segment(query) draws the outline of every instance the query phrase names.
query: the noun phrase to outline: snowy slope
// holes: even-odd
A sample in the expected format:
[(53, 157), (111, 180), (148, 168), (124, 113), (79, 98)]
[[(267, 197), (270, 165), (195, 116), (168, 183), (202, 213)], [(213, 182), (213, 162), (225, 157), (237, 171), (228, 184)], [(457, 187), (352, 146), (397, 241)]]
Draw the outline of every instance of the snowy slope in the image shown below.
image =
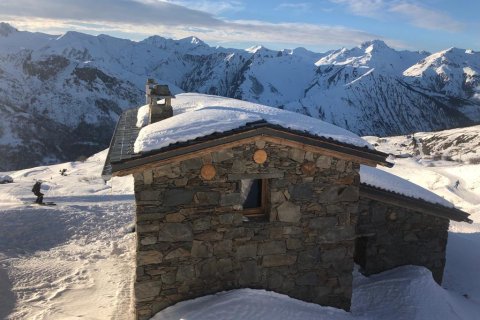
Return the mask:
[[(0, 140), (3, 156), (0, 160), (0, 171), (75, 159), (99, 151), (108, 145), (118, 115), (126, 108), (141, 105), (144, 100), (144, 84), (147, 77), (169, 84), (173, 93), (196, 92), (226, 96), (286, 109), (313, 116), (348, 129), (358, 134), (386, 135), (435, 130), (473, 124), (471, 120), (480, 121), (480, 102), (478, 95), (479, 53), (470, 51), (456, 54), (440, 53), (429, 56), (424, 52), (397, 51), (377, 40), (367, 42), (356, 48), (317, 53), (302, 49), (276, 51), (260, 46), (246, 50), (211, 47), (194, 37), (176, 40), (153, 36), (139, 42), (116, 38), (106, 35), (93, 36), (70, 31), (63, 35), (50, 35), (20, 31), (6, 24), (0, 24), (0, 119), (10, 116), (6, 108), (21, 110), (30, 116), (27, 123), (17, 126), (14, 121), (0, 123)], [(449, 66), (455, 65), (455, 76), (444, 77), (444, 72), (432, 78), (429, 72), (414, 73), (439, 54), (448, 56)], [(49, 144), (57, 147), (50, 148), (47, 141), (35, 142), (39, 125), (48, 128), (53, 137), (61, 126), (62, 134)], [(17, 164), (14, 160), (17, 156), (13, 150), (17, 145), (23, 145), (26, 151), (32, 155)], [(82, 147), (70, 147), (72, 139), (80, 142)], [(438, 76), (442, 78), (442, 86), (433, 86), (428, 83), (437, 83)], [(21, 133), (25, 127), (29, 127), (26, 134)]]
[[(73, 162), (2, 173), (14, 177), (14, 183), (0, 185), (0, 319), (35, 319), (39, 320), (88, 319), (133, 319), (131, 302), (134, 264), (134, 234), (130, 233), (134, 212), (133, 182), (131, 177), (115, 178), (106, 186), (99, 176), (107, 153), (104, 151), (83, 162)], [(447, 251), (447, 259), (443, 287), (436, 285), (427, 269), (418, 267), (406, 266), (366, 278), (355, 272), (352, 307), (351, 312), (306, 303), (271, 292), (247, 289), (237, 290), (180, 303), (159, 313), (155, 319), (334, 319), (340, 320), (363, 319), (375, 320), (446, 319), (477, 320), (480, 313), (480, 278), (478, 274), (480, 257), (480, 165), (433, 159), (429, 156), (416, 155), (411, 149), (412, 158), (397, 158), (395, 168), (383, 169), (414, 182), (454, 203), (458, 207), (470, 213), (474, 223), (451, 223)], [(367, 137), (370, 142), (385, 151), (395, 151), (399, 154), (406, 154), (408, 137), (403, 136), (387, 138)], [(39, 207), (29, 204), (35, 199), (30, 191), (35, 179), (42, 179), (46, 201), (56, 201), (56, 207)], [(442, 133), (422, 133), (422, 135), (453, 135), (455, 129)], [(463, 145), (464, 152), (476, 144), (472, 141)], [(461, 182), (458, 190), (451, 187), (458, 178)], [(67, 177), (59, 174), (60, 169), (66, 169)]]
[(477, 164), (480, 162), (480, 126), (473, 126), (469, 127), (434, 132), (417, 132), (411, 135), (380, 138), (373, 136), (363, 137), (382, 151), (401, 157), (411, 157), (418, 155), (427, 160), (433, 158), (438, 161), (441, 158), (464, 163)]
[[(132, 227), (134, 204), (131, 177), (115, 178), (108, 187), (99, 176), (106, 155), (106, 150), (85, 161), (33, 168), (9, 173), (15, 183), (0, 185), (0, 319), (71, 319), (81, 317), (85, 319), (131, 319), (131, 308), (134, 235), (130, 232)], [(32, 204), (34, 197), (30, 191), (35, 179), (43, 179), (42, 191), (45, 195), (45, 201), (55, 201), (57, 206), (37, 206)], [(67, 169), (67, 176), (60, 175), (59, 169)]]

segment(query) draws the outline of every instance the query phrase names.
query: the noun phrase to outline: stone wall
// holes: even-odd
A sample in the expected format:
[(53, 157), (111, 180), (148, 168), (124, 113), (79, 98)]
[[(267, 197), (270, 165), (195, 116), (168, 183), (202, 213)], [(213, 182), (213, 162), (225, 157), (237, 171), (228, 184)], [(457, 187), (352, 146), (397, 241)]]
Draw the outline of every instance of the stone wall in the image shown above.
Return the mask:
[[(177, 302), (225, 290), (245, 287), (272, 290), (295, 298), (349, 310), (351, 298), (353, 260), (359, 193), (359, 164), (289, 147), (258, 141), (165, 166), (135, 174), (135, 194), (137, 202), (137, 263), (135, 289), (137, 319), (147, 319), (160, 310)], [(265, 217), (245, 220), (240, 206), (239, 179), (268, 179), (268, 209)], [(217, 175), (210, 181), (201, 180), (200, 173), (203, 164), (213, 164)], [(268, 156), (267, 162), (260, 165), (251, 160), (256, 149), (264, 149)]]
[(441, 284), (445, 262), (445, 256), (448, 233), (449, 220), (387, 204), (361, 197), (360, 201), (357, 231), (358, 235), (366, 235), (357, 239), (355, 259), (362, 269), (362, 273), (370, 275), (404, 265), (414, 265), (423, 266), (431, 270), (435, 280)]

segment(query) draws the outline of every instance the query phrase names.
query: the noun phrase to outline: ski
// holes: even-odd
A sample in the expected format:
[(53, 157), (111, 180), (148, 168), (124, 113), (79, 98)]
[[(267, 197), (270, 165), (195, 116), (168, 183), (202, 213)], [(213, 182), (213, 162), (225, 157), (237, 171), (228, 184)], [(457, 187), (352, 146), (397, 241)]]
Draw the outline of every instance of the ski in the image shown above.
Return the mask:
[(57, 204), (53, 202), (48, 202), (38, 203), (34, 202), (31, 204), (36, 204), (42, 206), (56, 206)]

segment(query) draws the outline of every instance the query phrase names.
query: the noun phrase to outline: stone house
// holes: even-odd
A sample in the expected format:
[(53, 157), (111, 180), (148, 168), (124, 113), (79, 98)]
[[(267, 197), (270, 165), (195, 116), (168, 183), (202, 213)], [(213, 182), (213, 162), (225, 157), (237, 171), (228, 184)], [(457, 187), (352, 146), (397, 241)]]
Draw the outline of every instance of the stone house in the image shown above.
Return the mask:
[[(375, 165), (392, 166), (387, 160), (388, 155), (373, 149), (366, 142), (347, 131), (315, 119), (275, 109), (255, 106), (240, 107), (233, 99), (224, 99), (220, 105), (209, 96), (182, 96), (183, 101), (172, 107), (170, 99), (174, 97), (167, 88), (149, 81), (147, 85), (147, 106), (124, 111), (117, 125), (103, 172), (104, 176), (133, 174), (135, 183), (137, 248), (135, 291), (136, 319), (148, 319), (157, 312), (180, 301), (235, 288), (255, 288), (271, 290), (302, 300), (349, 310), (352, 292), (352, 270), (356, 261), (364, 274), (371, 274), (408, 264), (425, 266), (431, 270), (436, 281), (441, 282), (444, 264), (449, 220), (468, 221), (467, 214), (435, 198), (419, 199), (385, 187), (385, 183), (398, 177), (377, 177)], [(195, 101), (204, 108), (183, 108)], [(376, 177), (363, 182), (362, 175)]]

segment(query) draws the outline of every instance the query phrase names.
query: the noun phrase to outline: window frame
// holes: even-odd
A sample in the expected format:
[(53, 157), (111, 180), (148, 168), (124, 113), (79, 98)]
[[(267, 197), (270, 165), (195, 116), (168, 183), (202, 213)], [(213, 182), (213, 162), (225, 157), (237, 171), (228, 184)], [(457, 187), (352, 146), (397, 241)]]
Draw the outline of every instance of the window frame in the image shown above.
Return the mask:
[(261, 203), (260, 207), (251, 208), (245, 209), (242, 210), (242, 214), (247, 217), (251, 218), (260, 217), (265, 217), (267, 213), (268, 203), (268, 179), (265, 179), (261, 178), (259, 179), (255, 179), (261, 181)]

